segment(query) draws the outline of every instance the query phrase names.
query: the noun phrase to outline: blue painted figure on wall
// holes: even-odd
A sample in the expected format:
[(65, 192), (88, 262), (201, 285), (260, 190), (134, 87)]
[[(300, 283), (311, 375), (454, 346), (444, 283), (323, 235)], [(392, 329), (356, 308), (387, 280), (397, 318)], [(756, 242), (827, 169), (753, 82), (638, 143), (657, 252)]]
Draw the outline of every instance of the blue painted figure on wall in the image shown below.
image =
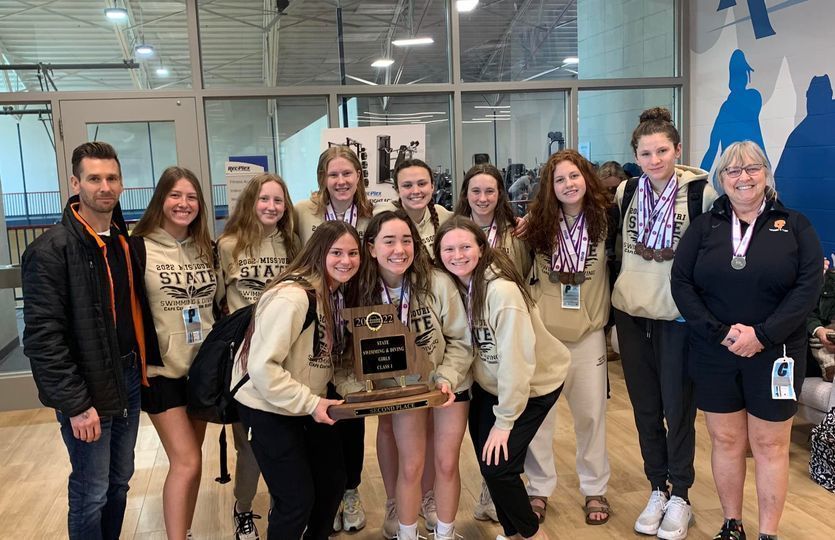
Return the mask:
[(802, 208), (814, 225), (820, 237), (825, 254), (835, 251), (835, 101), (829, 75), (813, 77), (806, 92), (807, 104), (807, 115), (790, 134), (775, 172), (775, 178), (779, 197), (791, 208)]
[(731, 55), (729, 63), (729, 86), (730, 92), (725, 102), (721, 106), (713, 126), (710, 137), (710, 142), (701, 164), (702, 169), (709, 171), (714, 163), (715, 157), (732, 143), (746, 140), (750, 140), (757, 143), (761, 148), (765, 148), (759, 121), (759, 116), (762, 106), (762, 96), (758, 90), (747, 87), (751, 80), (751, 73), (754, 71), (748, 63), (743, 52), (737, 48)]
[[(750, 15), (756, 39), (767, 37), (776, 33), (771, 24), (766, 6), (765, 5), (765, 0), (747, 0)], [(736, 0), (720, 0), (717, 11), (721, 11), (736, 6)]]

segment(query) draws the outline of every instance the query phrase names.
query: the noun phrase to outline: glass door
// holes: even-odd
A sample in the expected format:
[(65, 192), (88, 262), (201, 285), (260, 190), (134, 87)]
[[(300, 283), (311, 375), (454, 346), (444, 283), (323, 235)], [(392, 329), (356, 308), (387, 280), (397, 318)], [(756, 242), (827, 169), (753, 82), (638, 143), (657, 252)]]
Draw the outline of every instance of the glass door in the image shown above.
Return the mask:
[[(192, 170), (201, 180), (207, 207), (211, 208), (211, 187), (209, 178), (201, 178), (195, 102), (193, 98), (150, 98), (146, 99), (70, 100), (60, 102), (61, 123), (68, 180), (71, 175), (71, 154), (77, 146), (87, 141), (101, 141), (111, 144), (119, 155), (125, 189), (120, 199), (122, 209), (127, 221), (137, 221), (147, 206), (161, 172), (169, 166), (178, 165)], [(62, 185), (62, 201), (72, 193), (69, 185)]]

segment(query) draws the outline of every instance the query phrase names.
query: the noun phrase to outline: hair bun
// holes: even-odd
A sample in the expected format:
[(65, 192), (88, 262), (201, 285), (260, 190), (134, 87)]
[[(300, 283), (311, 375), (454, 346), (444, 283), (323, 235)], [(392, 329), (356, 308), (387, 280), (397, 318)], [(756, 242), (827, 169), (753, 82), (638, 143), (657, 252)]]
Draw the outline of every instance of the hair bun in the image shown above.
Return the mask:
[(672, 114), (667, 108), (661, 107), (656, 107), (645, 110), (641, 113), (639, 121), (642, 123), (649, 121), (663, 121), (672, 123)]

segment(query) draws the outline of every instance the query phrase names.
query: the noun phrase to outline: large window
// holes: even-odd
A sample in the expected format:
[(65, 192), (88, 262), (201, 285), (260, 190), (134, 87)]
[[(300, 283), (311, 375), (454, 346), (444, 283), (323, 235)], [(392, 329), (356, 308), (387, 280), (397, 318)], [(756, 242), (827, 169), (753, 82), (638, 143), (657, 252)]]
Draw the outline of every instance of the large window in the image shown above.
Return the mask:
[(447, 3), (442, 0), (422, 0), (375, 2), (352, 0), (337, 2), (326, 0), (282, 1), (265, 3), (248, 0), (202, 0), (198, 3), (204, 77), (207, 86), (268, 86), (438, 83), (449, 81)]

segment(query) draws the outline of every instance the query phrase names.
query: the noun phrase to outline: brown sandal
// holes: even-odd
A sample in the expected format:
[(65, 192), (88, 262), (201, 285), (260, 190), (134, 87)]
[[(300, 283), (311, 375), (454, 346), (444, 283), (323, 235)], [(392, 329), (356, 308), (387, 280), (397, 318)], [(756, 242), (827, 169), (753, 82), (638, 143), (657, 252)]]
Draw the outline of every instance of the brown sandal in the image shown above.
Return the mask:
[[(586, 517), (585, 520), (586, 524), (591, 525), (601, 525), (606, 523), (609, 519), (611, 512), (611, 508), (606, 497), (601, 495), (602, 496), (586, 496), (584, 509)], [(591, 519), (590, 515), (594, 513), (601, 513), (606, 514), (606, 517), (602, 519)], [(589, 507), (589, 502), (593, 501), (601, 504)]]
[(539, 496), (529, 496), (529, 500), (531, 505), (532, 510), (537, 517), (539, 524), (542, 524), (545, 520), (547, 509), (547, 497)]

